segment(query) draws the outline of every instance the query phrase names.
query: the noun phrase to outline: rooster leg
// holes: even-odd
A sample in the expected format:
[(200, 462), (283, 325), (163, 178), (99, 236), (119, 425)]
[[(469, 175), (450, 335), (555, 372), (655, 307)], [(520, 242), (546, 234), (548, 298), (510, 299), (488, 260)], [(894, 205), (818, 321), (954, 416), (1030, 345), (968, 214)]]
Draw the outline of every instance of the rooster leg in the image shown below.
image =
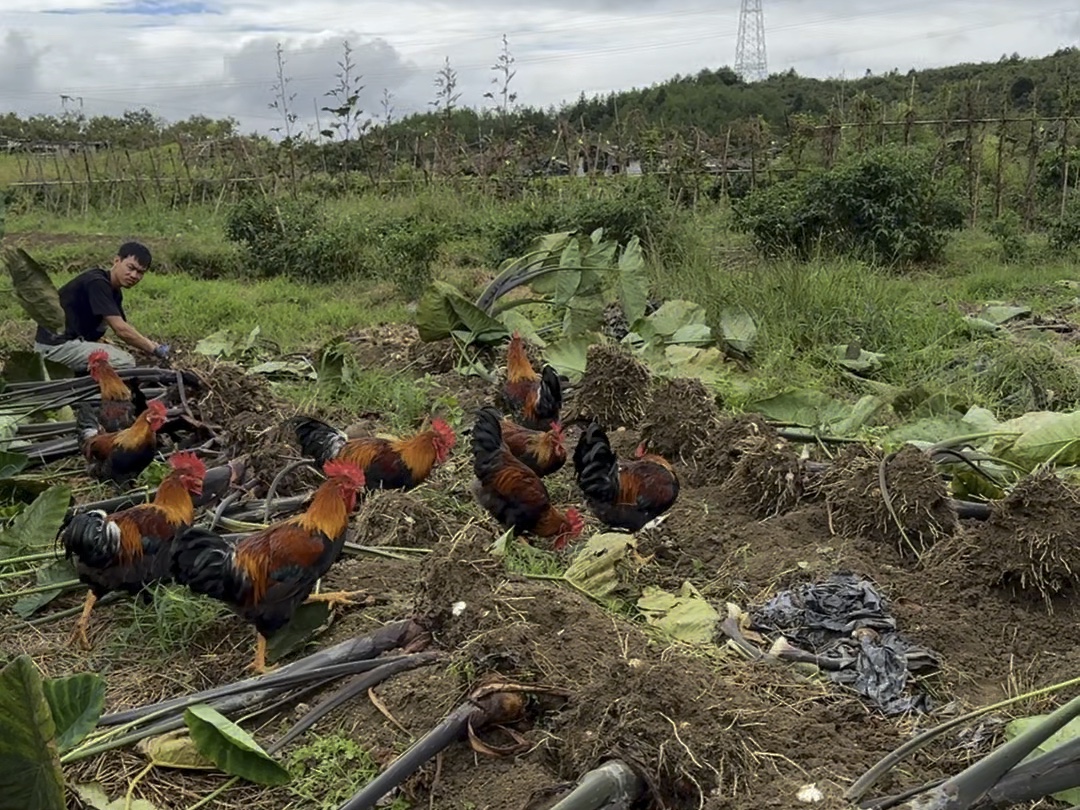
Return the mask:
[(88, 638), (87, 630), (91, 613), (97, 598), (93, 592), (88, 591), (81, 615), (77, 621), (72, 636), (78, 639), (84, 650), (91, 650), (91, 645)]
[(360, 603), (354, 601), (353, 597), (366, 596), (365, 592), (361, 591), (336, 591), (338, 592), (318, 593), (310, 594), (305, 601), (308, 602), (327, 602), (333, 605), (355, 605)]
[(268, 667), (266, 663), (266, 654), (267, 640), (261, 633), (257, 633), (257, 639), (254, 660), (247, 668), (252, 670), (257, 674), (263, 674), (276, 667)]

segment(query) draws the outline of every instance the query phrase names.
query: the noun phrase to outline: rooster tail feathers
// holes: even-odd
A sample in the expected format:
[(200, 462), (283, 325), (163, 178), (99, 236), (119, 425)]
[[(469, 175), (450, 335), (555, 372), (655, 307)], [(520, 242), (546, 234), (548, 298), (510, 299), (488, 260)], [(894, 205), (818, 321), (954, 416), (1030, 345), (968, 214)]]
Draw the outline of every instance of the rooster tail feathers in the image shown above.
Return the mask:
[(233, 543), (212, 531), (192, 526), (179, 534), (174, 542), (170, 568), (171, 575), (177, 583), (187, 586), (192, 591), (224, 602), (234, 602), (243, 595), (245, 583), (235, 564)]
[(148, 401), (146, 396), (141, 387), (140, 380), (132, 378), (124, 381), (131, 392), (132, 396), (133, 409), (136, 414), (141, 413), (147, 409), (148, 405)]
[(313, 417), (298, 416), (290, 419), (289, 423), (294, 431), (302, 452), (306, 456), (312, 457), (320, 468), (328, 461), (336, 457), (347, 440), (347, 436), (341, 431), (328, 424)]
[(76, 557), (79, 561), (92, 568), (103, 568), (111, 563), (119, 551), (120, 543), (120, 528), (114, 523), (108, 522), (106, 512), (102, 510), (92, 510), (74, 515), (60, 532), (60, 541), (64, 549), (66, 558)]
[(586, 430), (575, 449), (574, 460), (577, 482), (586, 497), (609, 503), (614, 501), (618, 496), (620, 481), (618, 460), (603, 429), (594, 422)]
[(545, 418), (557, 418), (561, 409), (563, 401), (561, 379), (557, 371), (550, 365), (544, 365), (541, 374), (541, 381), (538, 394), (537, 413)]
[(493, 466), (498, 464), (503, 445), (501, 426), (501, 415), (496, 408), (485, 407), (478, 410), (472, 431), (471, 440), (474, 473), (478, 478), (483, 479), (485, 473), (490, 471)]
[(89, 403), (84, 402), (79, 407), (76, 413), (76, 424), (80, 445), (84, 444), (95, 436), (100, 432), (100, 427), (98, 421), (98, 414), (95, 408)]

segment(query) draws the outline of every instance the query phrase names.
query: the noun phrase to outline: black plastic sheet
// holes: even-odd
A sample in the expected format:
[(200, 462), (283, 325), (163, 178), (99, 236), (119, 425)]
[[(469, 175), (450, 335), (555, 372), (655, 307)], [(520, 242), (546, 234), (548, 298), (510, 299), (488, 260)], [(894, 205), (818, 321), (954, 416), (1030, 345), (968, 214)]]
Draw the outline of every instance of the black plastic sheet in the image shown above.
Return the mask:
[(887, 603), (872, 583), (849, 574), (837, 574), (820, 583), (809, 583), (778, 593), (751, 614), (751, 626), (759, 632), (781, 634), (793, 646), (813, 656), (814, 662), (835, 682), (848, 686), (889, 715), (930, 710), (929, 699), (925, 694), (911, 695), (909, 687), (912, 674), (937, 667), (939, 662), (935, 653), (910, 641), (897, 631), (895, 618), (890, 614)]

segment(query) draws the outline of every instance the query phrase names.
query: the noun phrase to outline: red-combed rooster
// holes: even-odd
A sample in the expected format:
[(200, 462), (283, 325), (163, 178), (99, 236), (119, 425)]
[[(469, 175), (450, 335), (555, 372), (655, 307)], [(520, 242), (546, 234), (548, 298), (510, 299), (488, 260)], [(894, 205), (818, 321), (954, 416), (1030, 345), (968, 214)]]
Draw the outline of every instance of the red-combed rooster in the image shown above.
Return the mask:
[(89, 355), (88, 366), (90, 376), (98, 383), (101, 401), (97, 416), (98, 423), (105, 432), (115, 432), (131, 426), (137, 415), (147, 408), (147, 400), (136, 381), (125, 382), (110, 364), (108, 352), (104, 350), (96, 350)]
[(266, 639), (289, 622), (297, 607), (305, 601), (323, 601), (349, 605), (355, 593), (339, 592), (311, 595), (312, 589), (337, 558), (344, 544), (350, 515), (356, 506), (357, 492), (365, 487), (364, 472), (354, 464), (340, 460), (331, 460), (323, 467), (328, 480), (321, 484), (304, 513), (273, 524), (233, 543), (208, 530), (192, 527), (179, 535), (174, 546), (172, 572), (175, 580), (193, 591), (226, 603), (237, 615), (255, 626), (257, 637), (255, 656), (251, 668), (260, 673), (266, 670)]
[(577, 482), (585, 497), (587, 505), (596, 517), (608, 526), (634, 532), (668, 510), (676, 501), (680, 488), (680, 482), (670, 463), (659, 455), (646, 453), (644, 443), (638, 446), (633, 460), (620, 462), (612, 449), (607, 434), (595, 421), (583, 433), (574, 452), (574, 464)]
[(550, 429), (546, 431), (538, 431), (523, 427), (504, 417), (500, 423), (502, 439), (513, 455), (540, 476), (544, 477), (555, 473), (564, 466), (567, 456), (564, 435), (559, 422), (552, 422)]
[(97, 599), (111, 591), (123, 591), (133, 595), (140, 593), (149, 602), (149, 592), (143, 589), (153, 582), (168, 582), (171, 556), (170, 547), (177, 532), (191, 525), (194, 517), (193, 495), (200, 496), (206, 471), (204, 464), (193, 452), (174, 453), (168, 460), (172, 470), (160, 484), (152, 502), (137, 505), (110, 515), (100, 509), (76, 514), (60, 532), (59, 538), (69, 559), (74, 557), (79, 580), (90, 587), (75, 633), (85, 648), (90, 648), (87, 632), (91, 611)]
[(473, 468), (477, 479), (473, 486), (474, 495), (479, 503), (504, 526), (518, 533), (526, 532), (547, 538), (554, 538), (553, 549), (562, 549), (570, 539), (579, 535), (583, 527), (582, 518), (576, 509), (570, 507), (564, 514), (551, 505), (549, 495), (543, 482), (537, 474), (512, 454), (502, 439), (500, 414), (495, 408), (485, 407), (478, 412), (472, 431)]
[(152, 400), (128, 428), (114, 432), (102, 432), (97, 417), (86, 403), (80, 408), (76, 420), (81, 450), (86, 460), (89, 474), (100, 480), (111, 480), (121, 485), (137, 477), (153, 461), (157, 448), (157, 430), (166, 422), (167, 412), (164, 404), (159, 400)]
[(512, 414), (515, 420), (522, 426), (538, 430), (548, 430), (553, 421), (558, 420), (562, 404), (562, 387), (560, 377), (552, 366), (545, 364), (539, 374), (534, 369), (528, 358), (520, 333), (514, 331), (507, 352), (507, 378), (499, 393), (499, 404)]
[(405, 439), (388, 439), (377, 437), (362, 437), (351, 439), (343, 432), (315, 418), (301, 416), (290, 419), (303, 454), (313, 458), (320, 466), (333, 459), (339, 459), (356, 465), (363, 471), (368, 489), (412, 489), (427, 479), (434, 467), (444, 462), (456, 443), (456, 436), (450, 425), (440, 418), (432, 419), (429, 427)]

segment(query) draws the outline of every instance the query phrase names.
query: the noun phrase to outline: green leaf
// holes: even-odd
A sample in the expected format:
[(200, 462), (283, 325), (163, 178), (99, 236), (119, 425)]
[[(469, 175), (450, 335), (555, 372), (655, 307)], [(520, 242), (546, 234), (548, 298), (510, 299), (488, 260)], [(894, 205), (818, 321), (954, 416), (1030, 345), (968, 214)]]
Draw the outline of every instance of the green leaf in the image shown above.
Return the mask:
[(601, 295), (592, 295), (578, 294), (566, 307), (563, 322), (563, 335), (568, 338), (589, 332), (597, 331), (602, 326), (605, 301)]
[(971, 406), (961, 420), (971, 429), (966, 432), (975, 433), (984, 433), (999, 430), (1000, 426), (1000, 422), (990, 410), (979, 406)]
[[(1024, 761), (1032, 759), (1042, 754), (1047, 753), (1080, 736), (1080, 718), (1076, 718), (1051, 735), (1026, 757)], [(1050, 715), (1036, 715), (1016, 718), (1005, 725), (1005, 738), (1010, 740), (1028, 731), (1046, 720)], [(1052, 794), (1052, 798), (1056, 799), (1070, 806), (1080, 806), (1080, 787)]]
[(0, 450), (0, 479), (9, 478), (18, 474), (24, 470), (29, 462), (29, 457), (23, 454)]
[(36, 498), (14, 521), (11, 525), (0, 533), (0, 559), (24, 551), (43, 550), (54, 542), (64, 520), (72, 498), (70, 487), (58, 484), (51, 487)]
[(1037, 465), (1051, 461), (1058, 466), (1071, 466), (1080, 464), (1080, 411), (1067, 412), (1035, 411), (999, 424), (994, 430), (1003, 434), (1012, 433), (1020, 434), (1015, 436), (1003, 436), (992, 441), (988, 452), (1029, 469)]
[(973, 331), (983, 333), (994, 333), (1004, 330), (1001, 326), (996, 323), (975, 316), (967, 315), (962, 319)]
[(836, 362), (855, 373), (864, 373), (876, 370), (880, 367), (886, 356), (885, 354), (868, 351), (864, 349), (856, 342), (834, 346), (833, 351)]
[(707, 346), (713, 342), (713, 339), (710, 327), (704, 324), (692, 323), (680, 327), (669, 337), (668, 342), (673, 345)]
[(648, 301), (649, 283), (639, 237), (633, 236), (623, 249), (618, 262), (618, 289), (620, 303), (627, 321), (631, 323), (644, 316)]
[(84, 805), (95, 810), (158, 810), (154, 804), (144, 799), (134, 799), (128, 804), (126, 796), (122, 795), (110, 802), (104, 789), (98, 782), (73, 784), (72, 788)]
[(199, 340), (193, 349), (197, 353), (214, 358), (230, 355), (235, 351), (236, 342), (229, 329), (221, 329)]
[(516, 309), (507, 309), (499, 314), (498, 318), (511, 333), (517, 331), (529, 342), (542, 348), (548, 346), (547, 341), (541, 337), (532, 321), (526, 316)]
[(749, 406), (749, 410), (757, 411), (769, 418), (779, 422), (813, 428), (839, 421), (850, 415), (851, 407), (818, 390), (812, 389), (790, 389), (772, 397), (758, 401)]
[(691, 324), (698, 324), (705, 325), (707, 322), (705, 309), (694, 302), (678, 299), (665, 301), (655, 312), (645, 318), (652, 324), (657, 333), (667, 338), (671, 337), (677, 332), (679, 328)]
[(103, 712), (105, 700), (105, 679), (95, 673), (78, 673), (67, 677), (46, 679), (43, 684), (43, 690), (54, 720), (56, 731), (56, 741), (59, 751), (63, 753), (75, 747), (94, 729)]
[(588, 333), (569, 338), (564, 338), (549, 345), (545, 351), (545, 360), (561, 374), (566, 376), (572, 383), (580, 380), (585, 371), (587, 351), (589, 346), (600, 341), (600, 336), (595, 334)]
[(3, 371), (6, 382), (46, 382), (49, 378), (42, 356), (33, 350), (19, 350), (9, 353), (5, 361)]
[[(58, 559), (50, 562), (38, 568), (35, 575), (35, 586), (44, 586), (69, 582), (77, 578), (77, 574), (72, 563), (66, 559)], [(12, 607), (13, 612), (25, 620), (56, 598), (62, 593), (62, 588), (58, 587), (50, 590), (31, 594), (18, 599)]]
[(701, 380), (706, 386), (713, 387), (725, 376), (725, 359), (723, 353), (716, 347), (697, 347), (690, 345), (669, 345), (664, 348), (663, 363), (656, 371), (662, 376), (677, 377), (695, 377)]
[(317, 636), (319, 630), (326, 625), (331, 614), (331, 605), (327, 602), (308, 602), (298, 606), (289, 622), (269, 638), (267, 644), (267, 661), (273, 663), (301, 648)]
[(597, 600), (602, 600), (612, 595), (619, 586), (618, 565), (625, 560), (629, 551), (636, 548), (636, 541), (633, 535), (619, 532), (595, 533), (575, 555), (563, 577)]
[(206, 704), (197, 704), (186, 709), (184, 715), (185, 722), (198, 751), (216, 764), (224, 772), (264, 785), (279, 785), (288, 783), (291, 777), (289, 771), (269, 756), (247, 732)]
[(689, 581), (684, 581), (677, 595), (653, 586), (645, 586), (636, 606), (643, 612), (647, 624), (657, 628), (667, 636), (691, 644), (707, 644), (713, 641), (720, 615)]
[(55, 739), (56, 727), (43, 688), (41, 674), (28, 656), (20, 655), (0, 671), (0, 807), (22, 810), (65, 810), (64, 780)]
[(5, 250), (5, 264), (12, 281), (15, 296), (28, 316), (37, 324), (58, 333), (65, 329), (66, 317), (60, 302), (58, 292), (47, 272), (21, 248)]
[(999, 305), (992, 305), (986, 307), (980, 314), (980, 318), (991, 323), (1000, 325), (1017, 318), (1029, 315), (1033, 312), (1030, 307)]
[(756, 323), (750, 314), (742, 310), (724, 310), (721, 314), (721, 331), (725, 344), (737, 352), (748, 355), (756, 342), (758, 331)]
[(448, 305), (439, 287), (433, 284), (428, 287), (419, 300), (415, 317), (415, 321), (421, 341), (430, 342), (449, 338), (455, 326), (456, 320), (454, 312)]
[(212, 770), (217, 767), (213, 761), (201, 754), (187, 731), (183, 729), (176, 729), (164, 734), (140, 740), (136, 747), (155, 766), (189, 770)]

